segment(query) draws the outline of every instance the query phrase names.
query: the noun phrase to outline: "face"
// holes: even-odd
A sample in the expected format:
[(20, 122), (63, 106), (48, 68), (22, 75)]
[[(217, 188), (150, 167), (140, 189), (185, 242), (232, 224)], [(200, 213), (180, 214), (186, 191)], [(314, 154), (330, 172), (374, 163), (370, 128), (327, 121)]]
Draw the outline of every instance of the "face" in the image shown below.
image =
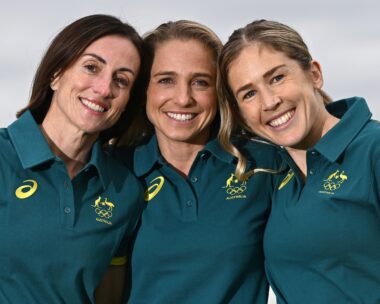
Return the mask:
[(55, 78), (51, 84), (54, 93), (48, 115), (50, 114), (57, 123), (61, 122), (67, 131), (71, 127), (89, 134), (97, 133), (110, 127), (116, 123), (124, 110), (129, 99), (131, 89), (139, 70), (140, 62), (140, 58), (137, 50), (133, 44), (127, 39), (122, 36), (111, 35), (100, 38), (87, 47), (77, 61), (60, 75)]
[(283, 53), (266, 46), (254, 44), (245, 47), (236, 59), (231, 62), (228, 72), (229, 85), (237, 101), (241, 116), (247, 125), (258, 135), (271, 141), (276, 144), (288, 147), (304, 149), (313, 146), (320, 137), (328, 116), (321, 97), (318, 91), (322, 86), (323, 82), (321, 70), (319, 64), (313, 60), (310, 70), (304, 71), (296, 61), (289, 58)]
[(217, 110), (216, 77), (216, 61), (211, 50), (201, 43), (195, 40), (175, 40), (162, 43), (156, 48), (147, 95), (147, 104), (146, 109), (148, 118), (154, 126), (157, 138), (160, 144), (171, 142), (182, 142), (205, 145), (210, 134), (210, 127), (215, 117)]

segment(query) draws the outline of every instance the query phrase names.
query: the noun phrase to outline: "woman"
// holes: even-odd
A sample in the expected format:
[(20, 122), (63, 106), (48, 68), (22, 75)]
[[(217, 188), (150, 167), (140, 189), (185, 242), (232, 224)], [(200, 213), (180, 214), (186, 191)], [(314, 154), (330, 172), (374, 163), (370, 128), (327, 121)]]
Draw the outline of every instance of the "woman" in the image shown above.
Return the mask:
[[(143, 38), (148, 48), (150, 66), (146, 100), (147, 125), (142, 122), (137, 130), (140, 138), (144, 135), (146, 142), (135, 149), (131, 166), (146, 188), (145, 198), (147, 202), (133, 248), (131, 257), (132, 281), (129, 303), (267, 303), (268, 286), (264, 272), (262, 244), (262, 237), (269, 210), (269, 197), (272, 190), (271, 174), (258, 173), (248, 180), (239, 180), (234, 174), (236, 165), (234, 157), (222, 149), (216, 138), (220, 120), (216, 87), (217, 71), (217, 57), (222, 46), (218, 37), (208, 28), (195, 22), (182, 20), (162, 24)], [(255, 167), (270, 168), (274, 166), (273, 147), (258, 143), (240, 142), (241, 149), (249, 150), (253, 157), (246, 162), (249, 169)], [(130, 132), (124, 137), (124, 143), (137, 138)], [(125, 160), (130, 161), (128, 154), (124, 154)]]
[(35, 76), (30, 101), (27, 107), (18, 113), (19, 119), (7, 128), (0, 131), (0, 182), (3, 192), (0, 204), (0, 303), (93, 303), (95, 290), (104, 275), (106, 284), (115, 278), (115, 285), (103, 285), (98, 289), (97, 300), (102, 300), (103, 292), (112, 291), (111, 297), (103, 300), (107, 303), (113, 303), (122, 287), (123, 267), (112, 267), (105, 273), (112, 258), (115, 265), (124, 264), (126, 242), (133, 231), (143, 206), (142, 192), (138, 182), (129, 171), (102, 151), (102, 144), (111, 136), (117, 135), (118, 122), (130, 112), (124, 111), (140, 68), (142, 42), (135, 30), (130, 26), (113, 17), (104, 15), (93, 15), (79, 19), (66, 27), (55, 37), (43, 58)]
[[(320, 64), (313, 59), (299, 34), (287, 26), (277, 22), (262, 20), (251, 23), (233, 33), (224, 47), (219, 61), (224, 92), (228, 101), (220, 110), (227, 116), (233, 116), (236, 124), (243, 125), (248, 132), (252, 132), (282, 147), (281, 154), (289, 166), (289, 170), (274, 192), (271, 214), (266, 228), (264, 243), (267, 275), (280, 303), (378, 303), (380, 299), (380, 245), (378, 241), (380, 234), (379, 182), (380, 134), (378, 123), (370, 119), (371, 115), (364, 99), (355, 97), (328, 104), (330, 100), (322, 90), (323, 78)], [(221, 137), (229, 137), (226, 131)]]

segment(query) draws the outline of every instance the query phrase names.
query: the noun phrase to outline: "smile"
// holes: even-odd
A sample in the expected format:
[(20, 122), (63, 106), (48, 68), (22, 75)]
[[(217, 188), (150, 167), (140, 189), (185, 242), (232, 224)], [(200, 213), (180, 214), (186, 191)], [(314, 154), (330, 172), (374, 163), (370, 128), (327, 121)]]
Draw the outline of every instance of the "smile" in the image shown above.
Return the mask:
[(287, 123), (293, 116), (295, 112), (295, 110), (294, 109), (289, 111), (277, 118), (272, 120), (268, 123), (271, 127), (279, 127)]
[(81, 103), (92, 110), (97, 112), (101, 112), (101, 113), (106, 111), (107, 110), (103, 107), (86, 99), (82, 98), (80, 98)]
[(165, 113), (171, 118), (178, 121), (188, 121), (193, 119), (196, 115), (196, 114), (189, 113), (187, 114), (182, 114), (170, 112)]

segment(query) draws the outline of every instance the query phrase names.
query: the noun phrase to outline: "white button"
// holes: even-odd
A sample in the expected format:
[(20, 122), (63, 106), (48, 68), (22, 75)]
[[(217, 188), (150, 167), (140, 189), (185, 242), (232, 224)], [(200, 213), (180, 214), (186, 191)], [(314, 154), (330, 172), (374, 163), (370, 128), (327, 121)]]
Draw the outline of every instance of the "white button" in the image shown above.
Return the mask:
[(310, 175), (313, 175), (314, 173), (311, 169), (309, 172)]
[(71, 208), (67, 207), (65, 207), (64, 210), (65, 213), (67, 214), (71, 213)]
[(192, 201), (190, 200), (186, 202), (186, 205), (189, 207), (193, 206), (192, 205)]
[(198, 178), (194, 176), (191, 178), (191, 180), (194, 184), (195, 183), (198, 181)]

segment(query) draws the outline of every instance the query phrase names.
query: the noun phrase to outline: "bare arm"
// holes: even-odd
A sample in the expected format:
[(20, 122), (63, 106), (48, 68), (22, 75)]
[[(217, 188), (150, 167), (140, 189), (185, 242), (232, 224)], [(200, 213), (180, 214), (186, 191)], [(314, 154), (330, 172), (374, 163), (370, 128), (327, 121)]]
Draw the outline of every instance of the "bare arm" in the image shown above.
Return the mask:
[(126, 265), (110, 265), (105, 273), (101, 282), (95, 291), (95, 304), (120, 304), (123, 298), (123, 296), (125, 285), (126, 269)]

